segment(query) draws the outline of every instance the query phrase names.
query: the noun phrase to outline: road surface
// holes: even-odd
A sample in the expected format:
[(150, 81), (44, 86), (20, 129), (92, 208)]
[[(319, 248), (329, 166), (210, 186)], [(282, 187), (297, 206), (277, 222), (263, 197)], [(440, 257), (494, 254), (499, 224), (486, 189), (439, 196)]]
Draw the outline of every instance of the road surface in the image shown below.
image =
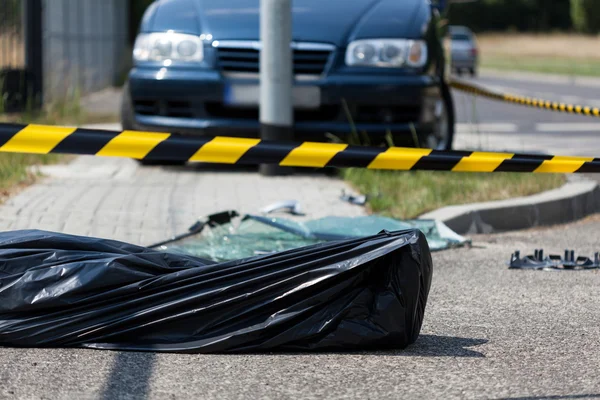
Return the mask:
[[(474, 236), (474, 247), (434, 253), (434, 277), (422, 333), (416, 344), (404, 351), (351, 353), (219, 355), (172, 355), (64, 349), (0, 349), (0, 399), (290, 399), (331, 398), (384, 399), (453, 398), (568, 399), (600, 398), (600, 271), (573, 272), (541, 272), (508, 270), (506, 263), (514, 249), (526, 254), (542, 246), (547, 253), (560, 253), (568, 247), (588, 256), (599, 250), (600, 217), (565, 226), (491, 236)], [(140, 171), (132, 160), (79, 159), (72, 168), (57, 167), (49, 171), (55, 178), (28, 189), (0, 208), (0, 217), (5, 229), (44, 227), (70, 232), (120, 238), (142, 243), (183, 230), (194, 217), (212, 207), (228, 208), (251, 202), (250, 210), (296, 191), (285, 181), (274, 181), (277, 189), (265, 190), (268, 183), (252, 174), (223, 171), (202, 171), (151, 168)], [(460, 129), (456, 142), (471, 149), (479, 145), (535, 151), (552, 150), (563, 154), (596, 153), (600, 143), (595, 126), (596, 121), (477, 99), (476, 108), (482, 134), (470, 133), (473, 105), (468, 96), (457, 95)], [(564, 100), (564, 96), (576, 96), (582, 101), (595, 101), (596, 89), (587, 86), (484, 77), (478, 81), (517, 90), (543, 92), (551, 99)], [(310, 176), (303, 176), (301, 197), (310, 213), (330, 212), (359, 213), (363, 210), (338, 208), (349, 206), (336, 203), (342, 184), (322, 178), (317, 187)], [(154, 219), (143, 217), (143, 213), (154, 213)], [(95, 184), (90, 186), (89, 176), (93, 175)]]
[[(458, 126), (454, 148), (459, 149), (477, 149), (503, 151), (554, 153), (560, 155), (600, 156), (600, 118), (572, 115), (533, 108), (476, 97), (454, 90), (454, 96)], [(481, 77), (472, 81), (506, 92), (530, 96), (552, 101), (600, 107), (600, 79), (578, 80), (574, 81), (567, 79), (546, 79), (526, 74), (517, 74), (504, 77), (498, 74), (483, 73)]]
[(600, 379), (598, 369), (600, 357), (600, 272), (544, 272), (509, 270), (505, 264), (514, 250), (530, 251), (542, 245), (547, 252), (571, 247), (588, 256), (598, 248), (599, 223), (597, 219), (564, 227), (475, 238), (475, 247), (434, 254), (434, 277), (422, 334), (415, 345), (404, 351), (354, 353), (218, 355), (179, 355), (128, 353), (86, 350), (0, 349), (0, 398), (39, 399), (311, 399), (323, 398), (388, 399), (408, 398), (475, 399), (509, 398), (514, 399), (573, 399), (600, 398)]

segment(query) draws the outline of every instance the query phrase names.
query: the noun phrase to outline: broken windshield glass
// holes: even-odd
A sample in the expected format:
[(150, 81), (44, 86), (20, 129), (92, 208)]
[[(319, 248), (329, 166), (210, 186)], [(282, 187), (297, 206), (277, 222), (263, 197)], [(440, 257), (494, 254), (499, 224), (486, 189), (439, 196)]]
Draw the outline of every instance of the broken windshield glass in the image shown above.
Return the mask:
[(432, 251), (437, 251), (468, 244), (468, 240), (454, 232), (441, 222), (430, 220), (411, 220), (403, 221), (375, 215), (359, 217), (329, 217), (301, 222), (285, 218), (251, 215), (246, 215), (236, 224), (234, 218), (225, 223), (208, 225), (208, 229), (196, 234), (164, 243), (157, 247), (165, 251), (181, 253), (219, 262), (279, 252), (318, 243), (358, 238), (374, 235), (384, 231), (399, 231), (418, 229), (423, 232)]

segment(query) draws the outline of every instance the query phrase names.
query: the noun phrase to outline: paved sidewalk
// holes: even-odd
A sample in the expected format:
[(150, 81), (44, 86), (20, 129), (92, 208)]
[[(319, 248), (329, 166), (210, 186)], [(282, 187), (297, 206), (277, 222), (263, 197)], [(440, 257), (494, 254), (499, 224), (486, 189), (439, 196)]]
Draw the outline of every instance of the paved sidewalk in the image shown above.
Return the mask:
[(112, 116), (117, 117), (117, 120), (121, 110), (122, 87), (110, 87), (100, 91), (89, 94), (85, 96), (81, 99), (81, 108), (89, 115)]
[(93, 157), (79, 157), (69, 164), (43, 167), (42, 171), (47, 177), (9, 200), (0, 207), (0, 229), (6, 230), (29, 229), (33, 228), (121, 240), (136, 244), (147, 245), (185, 231), (200, 216), (229, 209), (256, 213), (264, 206), (283, 200), (299, 200), (307, 218), (316, 218), (331, 215), (355, 216), (364, 214), (363, 208), (342, 202), (339, 198), (343, 189), (349, 189), (343, 181), (320, 174), (310, 174), (270, 178), (260, 176), (256, 170), (224, 167), (214, 168), (199, 165), (184, 167), (141, 167), (134, 160)]

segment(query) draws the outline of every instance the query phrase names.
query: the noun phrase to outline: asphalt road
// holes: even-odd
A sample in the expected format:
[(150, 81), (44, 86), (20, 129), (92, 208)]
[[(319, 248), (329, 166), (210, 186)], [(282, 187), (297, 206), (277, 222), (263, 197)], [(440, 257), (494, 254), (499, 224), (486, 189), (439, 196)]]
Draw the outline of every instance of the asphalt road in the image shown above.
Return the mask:
[[(542, 272), (508, 270), (506, 263), (515, 249), (528, 253), (542, 246), (547, 253), (560, 253), (567, 247), (587, 256), (598, 250), (599, 216), (582, 222), (560, 227), (474, 238), (473, 248), (434, 253), (434, 277), (422, 334), (416, 344), (403, 351), (358, 353), (218, 355), (178, 355), (56, 349), (0, 349), (0, 399), (153, 399), (330, 398), (391, 399), (401, 398), (564, 399), (600, 398), (600, 271)], [(581, 124), (598, 123), (594, 119), (556, 114), (476, 98), (477, 130), (472, 131), (473, 103), (471, 97), (457, 94), (459, 129), (457, 141), (463, 148), (555, 150), (565, 154), (594, 154), (600, 143), (596, 136), (599, 129)], [(525, 92), (545, 92), (551, 100), (570, 96), (591, 102), (595, 100), (596, 89), (588, 84), (535, 82), (530, 80), (482, 77), (481, 82)], [(151, 186), (159, 193), (164, 190), (164, 179)], [(549, 123), (565, 129), (554, 133)]]
[[(455, 144), (455, 149), (502, 150), (521, 152), (541, 152), (560, 155), (600, 156), (600, 118), (574, 115), (532, 108), (475, 97), (455, 90), (454, 96), (458, 126)], [(530, 96), (552, 101), (600, 107), (600, 79), (573, 80), (567, 78), (545, 79), (526, 74), (499, 75), (485, 72), (473, 81), (507, 92)]]
[(600, 398), (600, 377), (598, 369), (600, 357), (600, 275), (599, 271), (561, 272), (543, 272), (508, 270), (506, 263), (513, 250), (530, 251), (542, 245), (547, 252), (558, 252), (571, 247), (587, 255), (598, 249), (598, 219), (554, 229), (475, 237), (475, 247), (434, 254), (434, 278), (422, 333), (416, 344), (404, 351), (359, 353), (218, 355), (178, 355), (110, 352), (83, 350), (0, 349), (0, 398), (33, 399), (149, 399), (332, 398), (379, 399), (456, 398), (567, 399)]

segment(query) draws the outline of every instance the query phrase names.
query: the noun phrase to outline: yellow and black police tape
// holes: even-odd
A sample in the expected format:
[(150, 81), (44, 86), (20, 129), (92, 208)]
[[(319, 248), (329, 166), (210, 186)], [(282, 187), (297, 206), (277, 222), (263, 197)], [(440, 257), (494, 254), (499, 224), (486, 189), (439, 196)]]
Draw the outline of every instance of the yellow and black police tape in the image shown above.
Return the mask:
[(596, 117), (600, 117), (600, 108), (562, 103), (512, 94), (498, 92), (477, 84), (454, 78), (450, 81), (450, 86), (458, 90), (477, 95), (501, 101), (519, 104), (531, 107), (560, 112)]
[(428, 149), (390, 147), (392, 148), (353, 146), (342, 144), (305, 142), (301, 143), (267, 141), (245, 138), (188, 136), (157, 132), (113, 131), (67, 127), (36, 125), (0, 124), (0, 152), (47, 154), (54, 153), (133, 158), (148, 161), (182, 161), (229, 164), (275, 164), (292, 167), (351, 167), (386, 170), (431, 170), (461, 172), (504, 172), (563, 173), (579, 173), (600, 172), (600, 158), (573, 157), (486, 152), (452, 151), (439, 151)]

